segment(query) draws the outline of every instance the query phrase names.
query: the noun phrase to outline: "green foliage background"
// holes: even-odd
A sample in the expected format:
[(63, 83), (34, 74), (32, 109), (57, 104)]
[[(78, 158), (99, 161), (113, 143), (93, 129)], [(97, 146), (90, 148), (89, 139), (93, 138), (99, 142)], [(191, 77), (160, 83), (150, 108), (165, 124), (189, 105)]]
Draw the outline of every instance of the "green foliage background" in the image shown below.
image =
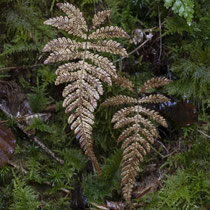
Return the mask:
[[(10, 209), (14, 210), (29, 209), (74, 209), (74, 195), (78, 185), (82, 190), (79, 194), (89, 208), (94, 209), (91, 202), (102, 204), (107, 200), (118, 201), (122, 200), (120, 192), (120, 171), (121, 153), (120, 146), (115, 142), (119, 132), (112, 129), (111, 119), (114, 109), (100, 108), (96, 111), (96, 122), (94, 126), (94, 138), (96, 155), (99, 159), (102, 169), (102, 177), (97, 177), (93, 171), (91, 163), (82, 152), (67, 124), (67, 118), (62, 107), (61, 89), (54, 86), (56, 65), (50, 66), (42, 65), (45, 58), (41, 51), (44, 45), (53, 38), (64, 35), (64, 31), (58, 31), (43, 24), (44, 20), (62, 14), (56, 7), (56, 2), (64, 2), (59, 0), (0, 0), (0, 78), (7, 81), (15, 79), (28, 97), (32, 111), (36, 113), (45, 112), (48, 106), (53, 104), (54, 110), (50, 119), (46, 124), (39, 119), (34, 119), (28, 129), (33, 131), (40, 138), (42, 142), (64, 160), (63, 166), (50, 157), (38, 146), (30, 141), (17, 127), (15, 123), (0, 112), (0, 120), (8, 120), (7, 126), (11, 127), (17, 139), (17, 144), (12, 161), (28, 172), (26, 173), (9, 165), (0, 167), (0, 209)], [(176, 101), (189, 100), (195, 105), (199, 114), (199, 123), (188, 127), (181, 127), (171, 123), (170, 136), (162, 137), (161, 141), (167, 146), (176, 145), (177, 141), (181, 141), (179, 150), (165, 159), (162, 147), (155, 148), (142, 165), (142, 171), (139, 176), (143, 179), (144, 171), (149, 164), (156, 163), (160, 169), (170, 170), (158, 191), (136, 201), (145, 203), (141, 209), (204, 209), (210, 205), (209, 184), (209, 168), (210, 150), (209, 146), (210, 78), (210, 2), (206, 0), (88, 0), (69, 0), (69, 2), (80, 8), (86, 18), (91, 19), (96, 11), (107, 8), (113, 10), (109, 21), (116, 25), (122, 27), (128, 34), (132, 35), (134, 29), (145, 29), (155, 27), (153, 39), (137, 52), (130, 55), (128, 59), (117, 63), (119, 74), (125, 75), (138, 85), (155, 75), (172, 76), (176, 80), (162, 91)], [(107, 88), (101, 102), (108, 97), (127, 91), (114, 85)], [(138, 46), (127, 41), (122, 43), (129, 53)], [(65, 194), (62, 189), (72, 190), (70, 195)], [(160, 19), (163, 24), (161, 35), (159, 29)]]

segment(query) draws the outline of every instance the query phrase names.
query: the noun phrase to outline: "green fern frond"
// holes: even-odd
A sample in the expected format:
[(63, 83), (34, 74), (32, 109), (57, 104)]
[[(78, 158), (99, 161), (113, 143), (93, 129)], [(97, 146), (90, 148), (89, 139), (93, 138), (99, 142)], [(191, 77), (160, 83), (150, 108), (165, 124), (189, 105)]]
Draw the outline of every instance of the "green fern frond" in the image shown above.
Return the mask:
[(178, 16), (173, 16), (175, 17), (169, 17), (166, 21), (165, 25), (164, 25), (166, 30), (163, 35), (172, 35), (176, 33), (181, 34), (183, 34), (183, 32), (190, 32), (192, 29), (187, 24), (184, 20), (184, 19)]
[(38, 47), (34, 44), (32, 43), (27, 45), (23, 42), (19, 42), (18, 44), (6, 44), (4, 45), (4, 49), (2, 54), (0, 56), (11, 55), (17, 53), (30, 52), (39, 50), (38, 49)]
[(188, 99), (193, 99), (193, 101), (204, 99), (209, 96), (210, 88), (210, 68), (206, 65), (199, 64), (199, 63), (184, 59), (178, 59), (176, 63), (172, 66), (171, 71), (178, 75), (179, 75), (179, 79), (173, 83), (168, 86), (167, 89), (168, 90), (170, 95), (180, 95), (183, 99), (187, 98)]
[(172, 10), (176, 13), (180, 15), (178, 16), (184, 17), (187, 21), (188, 25), (191, 25), (194, 12), (194, 1), (192, 0), (183, 0), (185, 1), (179, 0), (164, 0), (165, 2), (165, 4), (164, 4), (167, 9), (170, 7), (172, 7)]

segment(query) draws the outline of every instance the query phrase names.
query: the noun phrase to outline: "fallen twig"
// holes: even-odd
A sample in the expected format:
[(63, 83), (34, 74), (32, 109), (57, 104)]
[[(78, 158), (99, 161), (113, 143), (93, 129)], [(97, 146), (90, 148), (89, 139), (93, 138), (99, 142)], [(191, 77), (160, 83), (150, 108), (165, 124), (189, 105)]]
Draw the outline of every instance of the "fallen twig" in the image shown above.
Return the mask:
[(19, 66), (7, 67), (0, 68), (0, 71), (10, 70), (19, 69), (25, 69), (37, 67), (44, 65), (46, 64), (36, 64), (34, 65)]
[(27, 174), (27, 172), (24, 168), (9, 160), (8, 163), (9, 164), (18, 170), (22, 172), (22, 174)]
[(210, 138), (210, 136), (203, 132), (204, 131), (199, 130), (197, 131), (208, 138)]
[(52, 157), (58, 162), (63, 165), (64, 164), (64, 160), (61, 159), (57, 157), (53, 151), (52, 151), (38, 139), (35, 135), (31, 134), (26, 131), (25, 130), (25, 126), (24, 126), (17, 122), (18, 127), (29, 137), (29, 139), (37, 144), (48, 154)]
[[(149, 41), (151, 40), (149, 39), (146, 40), (142, 43), (136, 48), (132, 51), (129, 53), (128, 52), (128, 56), (129, 56), (137, 51), (142, 47)], [(125, 59), (127, 57), (121, 57), (121, 58), (113, 62), (115, 63), (120, 61), (121, 60)]]
[(160, 62), (162, 54), (162, 29), (161, 20), (159, 6), (158, 7), (159, 21), (159, 26), (160, 40), (160, 46), (159, 59), (158, 57), (159, 62)]
[[(52, 157), (58, 162), (63, 165), (64, 164), (64, 160), (61, 159), (57, 157), (53, 151), (52, 151), (40, 141), (37, 137), (32, 134), (31, 134), (25, 130), (26, 126), (23, 125), (17, 121), (16, 121), (18, 128), (22, 130), (29, 138), (29, 139), (37, 144), (48, 154)], [(15, 119), (12, 114), (10, 114), (8, 110), (1, 104), (0, 105), (0, 109), (9, 117), (13, 119)]]
[(161, 141), (157, 140), (156, 140), (165, 150), (167, 154), (169, 153), (168, 149), (166, 147)]
[[(132, 51), (129, 53), (128, 52), (128, 56), (129, 56), (137, 51), (141, 48), (148, 42), (152, 40), (153, 39), (148, 39), (146, 40), (142, 43), (136, 48)], [(168, 15), (162, 23), (159, 23), (159, 27), (155, 27), (152, 29), (157, 29), (161, 30), (162, 26), (163, 26), (168, 18)], [(127, 57), (121, 57), (121, 58), (113, 62), (116, 63), (126, 58)], [(162, 38), (160, 37), (162, 36), (158, 37), (160, 39)], [(156, 33), (158, 32), (157, 30)], [(161, 33), (159, 34), (161, 35)], [(162, 44), (162, 41), (161, 42)]]
[(56, 64), (48, 64), (40, 63), (42, 64), (38, 63), (40, 64), (36, 64), (30, 65), (20, 66), (6, 67), (0, 68), (0, 71), (4, 71), (9, 70), (20, 69), (18, 70), (23, 69), (36, 68), (37, 67), (49, 65), (48, 66), (58, 65)]

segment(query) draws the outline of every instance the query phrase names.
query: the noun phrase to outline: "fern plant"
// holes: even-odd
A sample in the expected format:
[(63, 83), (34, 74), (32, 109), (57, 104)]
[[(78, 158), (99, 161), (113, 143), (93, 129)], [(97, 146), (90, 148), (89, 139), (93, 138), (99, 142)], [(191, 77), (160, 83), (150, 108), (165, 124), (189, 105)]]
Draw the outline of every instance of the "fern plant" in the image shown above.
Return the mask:
[[(21, 57), (23, 53), (27, 53), (28, 55), (33, 52), (33, 53), (38, 51), (40, 52), (43, 47), (43, 42), (48, 42), (55, 34), (55, 32), (46, 26), (40, 23), (43, 21), (42, 14), (42, 10), (34, 7), (33, 6), (32, 2), (28, 1), (8, 1), (4, 3), (0, 1), (1, 6), (0, 11), (1, 9), (0, 18), (1, 32), (6, 35), (1, 37), (2, 39), (2, 52), (0, 57), (8, 56), (11, 60), (14, 59), (14, 55), (17, 54)], [(22, 65), (23, 62), (27, 62), (27, 61), (32, 59), (30, 59), (23, 61), (19, 65)], [(14, 63), (17, 65), (17, 58)], [(35, 57), (33, 54), (33, 58)]]
[(94, 123), (94, 117), (93, 112), (97, 106), (97, 102), (103, 93), (103, 89), (102, 82), (112, 85), (112, 81), (111, 77), (115, 78), (117, 77), (115, 65), (107, 58), (94, 53), (94, 51), (109, 53), (123, 56), (127, 56), (126, 50), (120, 46), (118, 42), (111, 40), (111, 38), (129, 38), (129, 35), (120, 28), (116, 26), (108, 26), (95, 29), (98, 27), (105, 21), (106, 17), (110, 15), (111, 11), (108, 10), (97, 13), (92, 20), (92, 27), (88, 26), (88, 25), (79, 9), (68, 3), (58, 3), (57, 6), (68, 15), (64, 17), (62, 16), (52, 18), (44, 22), (46, 24), (68, 32), (68, 34), (75, 36), (84, 41), (78, 41), (64, 37), (52, 40), (44, 47), (43, 52), (51, 52), (50, 56), (45, 60), (45, 64), (56, 62), (72, 60), (77, 60), (77, 62), (66, 63), (60, 66), (56, 71), (57, 77), (55, 84), (57, 85), (68, 82), (69, 83), (65, 88), (63, 92), (64, 101), (62, 106), (66, 107), (66, 112), (72, 112), (67, 120), (80, 143), (81, 147), (92, 161), (96, 170), (99, 174), (100, 171), (98, 162), (93, 151), (92, 130), (92, 126)]
[(185, 1), (179, 0), (164, 0), (165, 4), (164, 4), (167, 9), (170, 7), (172, 7), (172, 10), (176, 13), (180, 15), (178, 16), (184, 17), (187, 21), (188, 25), (191, 25), (194, 11), (194, 1), (190, 0), (183, 0)]
[[(132, 189), (134, 185), (136, 175), (140, 169), (139, 166), (140, 162), (143, 161), (143, 156), (147, 154), (150, 150), (150, 144), (153, 144), (154, 139), (158, 137), (158, 133), (156, 128), (153, 122), (156, 122), (165, 127), (167, 127), (167, 123), (163, 117), (159, 115), (159, 113), (149, 108), (143, 106), (143, 104), (158, 103), (166, 102), (170, 99), (160, 94), (153, 94), (146, 96), (144, 93), (148, 90), (168, 84), (170, 81), (169, 79), (161, 77), (156, 77), (144, 83), (142, 87), (138, 91), (138, 95), (141, 94), (144, 96), (140, 98), (136, 98), (128, 96), (122, 95), (112, 97), (106, 100), (101, 106), (106, 106), (127, 105), (127, 107), (124, 107), (115, 113), (112, 119), (112, 122), (115, 123), (114, 128), (124, 128), (123, 132), (122, 132), (117, 141), (119, 142), (123, 142), (121, 148), (123, 150), (122, 157), (122, 167), (121, 176), (122, 178), (121, 183), (123, 196), (127, 203), (131, 206), (131, 197)], [(129, 83), (128, 87), (132, 88)], [(145, 118), (146, 115), (149, 119)]]

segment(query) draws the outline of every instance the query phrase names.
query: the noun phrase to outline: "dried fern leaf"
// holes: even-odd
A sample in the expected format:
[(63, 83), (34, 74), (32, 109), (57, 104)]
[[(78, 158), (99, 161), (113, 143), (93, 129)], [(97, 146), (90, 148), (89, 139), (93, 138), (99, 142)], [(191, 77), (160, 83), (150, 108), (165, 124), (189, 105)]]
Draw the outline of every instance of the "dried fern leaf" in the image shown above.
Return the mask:
[(62, 49), (58, 51), (54, 51), (52, 54), (51, 52), (49, 56), (44, 62), (44, 64), (55, 63), (55, 62), (66, 61), (76, 59), (80, 59), (84, 56), (84, 52), (77, 52), (79, 51), (73, 52), (67, 49)]
[(63, 38), (60, 38), (52, 40), (46, 44), (42, 51), (45, 52), (58, 51), (64, 49), (68, 49), (72, 51), (78, 50), (79, 48), (84, 49), (85, 49), (85, 47), (86, 43), (84, 42), (78, 42), (69, 38), (61, 37)]
[(74, 26), (77, 26), (78, 24), (79, 28), (85, 29), (83, 30), (87, 31), (88, 29), (87, 24), (83, 16), (81, 11), (73, 5), (68, 3), (57, 3), (57, 5), (63, 12), (67, 14), (70, 19), (75, 19), (75, 23), (76, 25)]
[(138, 127), (137, 129), (135, 124), (132, 125), (132, 126), (125, 129), (119, 137), (117, 141), (118, 141), (118, 143), (124, 139), (125, 139), (131, 135), (133, 135), (133, 134), (136, 130), (142, 134), (143, 137), (144, 135), (145, 139), (147, 139), (152, 145), (154, 142), (154, 136), (155, 138), (158, 134), (156, 131), (153, 136), (146, 128), (143, 128), (139, 126)]
[(98, 26), (102, 24), (109, 15), (110, 17), (111, 11), (112, 10), (106, 10), (99, 12), (96, 14), (95, 14), (93, 19), (92, 20), (93, 29), (94, 29)]
[[(118, 139), (118, 142), (124, 140), (121, 147), (123, 151), (123, 159), (121, 176), (123, 177), (121, 182), (123, 195), (127, 203), (130, 204), (131, 202), (130, 197), (131, 199), (131, 193), (135, 182), (135, 178), (139, 170), (139, 165), (142, 160), (143, 162), (143, 158), (150, 150), (150, 144), (154, 142), (154, 138), (158, 136), (157, 130), (151, 121), (148, 120), (141, 116), (142, 111), (143, 112), (158, 122), (160, 122), (163, 126), (167, 126), (166, 120), (159, 115), (155, 112), (151, 110), (144, 108), (140, 106), (133, 106), (135, 107), (130, 107), (122, 109), (116, 113), (113, 117), (112, 122), (115, 122), (114, 128), (118, 128), (122, 127), (129, 126), (123, 132)], [(132, 117), (125, 117), (128, 115), (135, 115)], [(132, 126), (128, 125), (132, 122)]]
[(114, 106), (124, 104), (128, 104), (137, 103), (138, 100), (134, 98), (126, 96), (120, 95), (118, 96), (112, 97), (107, 99), (106, 101), (101, 104), (101, 106)]
[(125, 118), (125, 117), (131, 113), (135, 112), (138, 113), (136, 112), (142, 113), (146, 115), (151, 119), (155, 121), (161, 125), (165, 127), (167, 127), (167, 124), (164, 118), (156, 112), (153, 110), (148, 109), (141, 106), (132, 106), (134, 107), (130, 107), (124, 108), (115, 113), (115, 114), (112, 119), (112, 122), (116, 122), (120, 120)]
[(85, 63), (86, 68), (87, 72), (94, 74), (92, 75), (95, 76), (104, 82), (111, 86), (112, 85), (112, 81), (110, 75), (111, 74), (109, 74), (105, 71), (99, 67), (91, 65), (92, 64)]
[(43, 48), (43, 52), (60, 51), (58, 50), (65, 49), (69, 49), (70, 51), (74, 51), (80, 49), (81, 49), (85, 50), (86, 48), (89, 49), (96, 50), (99, 52), (105, 52), (120, 55), (124, 57), (127, 57), (127, 51), (119, 45), (121, 44), (115, 41), (109, 40), (100, 41), (100, 39), (97, 43), (85, 42), (78, 42), (64, 37), (62, 38), (55, 39), (51, 41)]
[(57, 17), (49, 19), (48, 20), (44, 22), (45, 23), (43, 24), (50, 25), (57, 28), (65, 31), (69, 33), (70, 34), (81, 37), (81, 38), (85, 38), (86, 37), (82, 30), (79, 26), (80, 25), (76, 25), (77, 23), (74, 19), (70, 19), (67, 17), (59, 16), (61, 17)]
[[(93, 42), (93, 40), (88, 40), (90, 27), (88, 30), (87, 24), (79, 9), (68, 3), (57, 3), (58, 7), (68, 15), (64, 17), (63, 16), (52, 18), (46, 21), (45, 24), (54, 26), (55, 27), (66, 31), (70, 34), (81, 37), (84, 41), (75, 41), (74, 38), (68, 38), (62, 37), (51, 41), (45, 45), (42, 52), (50, 52), (50, 54), (44, 63), (64, 62), (71, 60), (76, 60), (76, 61), (60, 65), (56, 71), (57, 78), (55, 82), (56, 85), (68, 83), (64, 89), (62, 94), (64, 98), (63, 104), (66, 113), (70, 113), (68, 121), (71, 127), (80, 143), (80, 146), (92, 161), (96, 171), (100, 174), (99, 164), (93, 152), (92, 130), (92, 126), (94, 123), (94, 117), (93, 113), (97, 106), (97, 102), (103, 93), (103, 86), (102, 82), (112, 85), (112, 78), (117, 78), (116, 68), (112, 62), (107, 58), (96, 54), (95, 51), (109, 53), (123, 56), (127, 56), (126, 50), (120, 46), (118, 42), (110, 40), (100, 40)], [(123, 38), (128, 36), (123, 30), (117, 27), (105, 27), (93, 32), (98, 40), (102, 36), (105, 38), (109, 38), (116, 37)], [(93, 19), (93, 28), (101, 24), (111, 12), (109, 11), (105, 11), (97, 14)]]
[[(84, 56), (84, 52), (74, 51), (72, 51), (68, 49), (62, 49), (58, 51), (55, 51), (49, 55), (49, 57), (45, 60), (44, 64), (52, 63), (56, 62), (65, 61), (76, 59), (82, 59)], [(108, 74), (115, 78), (117, 77), (116, 70), (116, 68), (113, 63), (109, 61), (106, 57), (100, 56), (96, 54), (91, 53), (88, 51), (86, 51), (86, 59), (90, 60), (93, 63), (98, 66), (102, 69)]]
[(153, 135), (157, 137), (158, 137), (158, 135), (156, 131), (156, 129), (153, 123), (149, 120), (145, 118), (140, 115), (136, 115), (133, 117), (127, 117), (123, 119), (122, 119), (115, 123), (114, 128), (114, 129), (121, 128), (130, 124), (132, 124), (136, 122), (137, 123), (139, 123), (146, 128), (148, 128)]
[[(86, 62), (84, 62), (84, 65), (86, 69), (86, 71), (100, 79), (104, 82), (108, 84), (108, 85), (112, 85), (112, 81), (110, 75), (102, 69), (101, 68), (90, 64)], [(75, 63), (73, 62), (62, 65), (56, 70), (56, 75), (62, 74), (70, 72), (74, 72), (74, 71), (82, 68), (83, 64), (82, 60), (77, 63)]]
[(123, 154), (122, 165), (122, 169), (121, 174), (122, 178), (121, 182), (122, 190), (123, 195), (127, 203), (131, 205), (131, 195), (133, 187), (135, 182), (135, 178), (140, 169), (139, 166), (141, 161), (143, 161), (143, 156), (149, 151), (148, 144), (145, 139), (141, 137), (138, 133), (139, 132), (135, 132), (134, 135), (126, 139), (125, 143), (122, 146), (122, 150), (124, 147)]
[[(127, 203), (132, 207), (131, 200), (131, 195), (133, 187), (135, 182), (135, 178), (140, 169), (139, 166), (142, 161), (144, 156), (150, 151), (150, 144), (154, 144), (154, 139), (158, 137), (158, 132), (156, 127), (154, 123), (157, 123), (167, 128), (167, 123), (165, 119), (157, 112), (148, 108), (143, 107), (143, 103), (155, 103), (164, 102), (169, 100), (168, 98), (160, 94), (153, 94), (155, 95), (146, 96), (142, 98), (138, 99), (122, 95), (113, 97), (105, 101), (102, 105), (105, 106), (113, 106), (123, 104), (127, 105), (127, 107), (121, 109), (115, 113), (112, 119), (112, 123), (114, 123), (114, 128), (125, 128), (122, 132), (117, 141), (122, 143), (121, 148), (123, 152), (121, 177), (122, 177), (121, 183), (123, 196)], [(142, 89), (146, 89), (145, 84), (151, 87), (157, 87), (164, 84), (162, 83), (168, 84), (168, 81), (160, 79), (158, 79), (158, 84), (150, 83), (150, 81), (154, 81), (156, 80), (151, 80), (145, 83)]]
[(160, 87), (168, 84), (172, 81), (164, 77), (155, 77), (153, 78), (150, 80), (149, 80), (143, 84), (143, 85), (139, 90), (139, 92), (145, 92), (147, 90), (151, 90), (149, 89)]
[(118, 77), (117, 76), (116, 72), (116, 68), (113, 63), (109, 61), (110, 60), (105, 57), (101, 56), (100, 56), (97, 54), (90, 53), (89, 51), (86, 51), (86, 58), (92, 62), (94, 64), (98, 66), (109, 74), (114, 78)]
[(114, 38), (124, 38), (129, 39), (129, 37), (127, 33), (120, 28), (116, 26), (106, 26), (108, 27), (103, 27), (90, 34), (88, 37), (88, 39), (97, 39)]
[(128, 89), (129, 90), (133, 92), (134, 92), (134, 86), (132, 82), (128, 79), (127, 78), (122, 76), (118, 76), (117, 78), (113, 78), (113, 81), (118, 85)]
[(67, 63), (60, 66), (58, 68), (56, 71), (56, 75), (63, 74), (61, 73), (68, 72), (73, 72), (81, 68), (81, 63), (79, 62), (75, 63), (77, 62), (70, 62), (72, 63)]
[(144, 103), (161, 103), (169, 101), (169, 98), (165, 97), (164, 95), (158, 94), (152, 94), (154, 95), (150, 95), (142, 98), (138, 100), (138, 102), (139, 104)]
[(102, 41), (100, 40), (96, 43), (87, 42), (87, 49), (91, 49), (96, 50), (100, 52), (104, 52), (120, 55), (124, 57), (127, 57), (128, 55), (125, 49), (120, 46), (120, 43), (117, 42), (112, 40), (106, 40)]

